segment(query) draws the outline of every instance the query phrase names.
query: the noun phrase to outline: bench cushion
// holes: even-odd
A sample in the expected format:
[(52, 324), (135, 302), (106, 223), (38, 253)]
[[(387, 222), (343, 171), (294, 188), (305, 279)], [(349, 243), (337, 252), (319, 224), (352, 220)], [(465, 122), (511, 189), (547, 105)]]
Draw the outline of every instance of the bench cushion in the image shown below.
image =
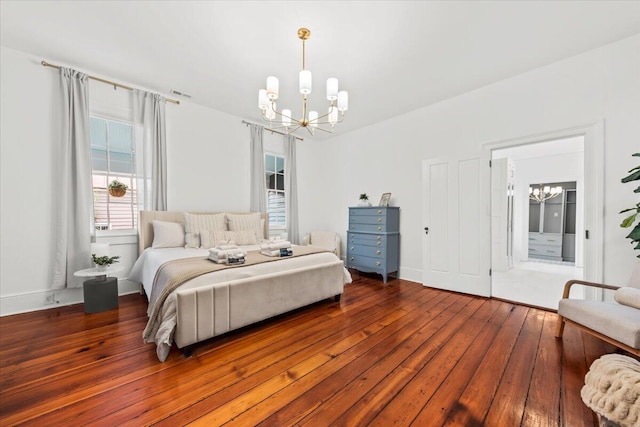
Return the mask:
[(636, 349), (640, 349), (640, 310), (627, 306), (612, 302), (607, 302), (571, 299), (562, 299), (559, 303), (558, 314), (568, 319), (620, 342)]

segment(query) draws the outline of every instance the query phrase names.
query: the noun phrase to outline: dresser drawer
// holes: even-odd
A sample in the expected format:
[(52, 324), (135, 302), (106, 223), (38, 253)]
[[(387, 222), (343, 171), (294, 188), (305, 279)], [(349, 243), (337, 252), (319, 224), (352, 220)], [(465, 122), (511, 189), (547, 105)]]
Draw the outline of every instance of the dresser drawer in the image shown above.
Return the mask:
[(562, 235), (554, 233), (529, 233), (529, 244), (535, 244), (554, 245), (561, 246), (562, 244)]
[(529, 255), (535, 256), (558, 257), (562, 257), (562, 247), (555, 245), (549, 245), (533, 243), (529, 243)]
[(386, 217), (378, 215), (368, 215), (366, 216), (351, 216), (348, 223), (352, 224), (356, 223), (359, 224), (386, 224)]
[(354, 255), (361, 255), (368, 256), (376, 258), (386, 258), (385, 247), (383, 246), (375, 246), (355, 245), (349, 244), (347, 248), (347, 256)]
[(385, 264), (383, 260), (377, 258), (364, 256), (360, 255), (348, 255), (347, 260), (348, 266), (357, 268), (358, 266), (368, 268), (378, 269), (382, 270)]
[(354, 233), (348, 232), (348, 236), (347, 243), (350, 246), (356, 245), (373, 246), (386, 246), (387, 238), (385, 235), (372, 234)]
[(388, 224), (363, 224), (353, 223), (349, 225), (349, 231), (370, 232), (374, 232), (372, 233), (383, 231), (381, 232), (394, 231)]
[(350, 208), (349, 215), (351, 216), (355, 216), (359, 217), (364, 216), (387, 216), (387, 208), (383, 207), (369, 207), (367, 208)]

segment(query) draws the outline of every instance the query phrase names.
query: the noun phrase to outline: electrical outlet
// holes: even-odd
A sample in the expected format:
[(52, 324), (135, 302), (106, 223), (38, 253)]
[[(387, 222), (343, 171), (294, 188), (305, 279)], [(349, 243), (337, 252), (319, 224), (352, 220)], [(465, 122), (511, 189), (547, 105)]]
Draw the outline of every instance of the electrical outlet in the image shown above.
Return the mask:
[(46, 305), (50, 305), (55, 303), (54, 293), (47, 293), (45, 297), (45, 301), (44, 304)]

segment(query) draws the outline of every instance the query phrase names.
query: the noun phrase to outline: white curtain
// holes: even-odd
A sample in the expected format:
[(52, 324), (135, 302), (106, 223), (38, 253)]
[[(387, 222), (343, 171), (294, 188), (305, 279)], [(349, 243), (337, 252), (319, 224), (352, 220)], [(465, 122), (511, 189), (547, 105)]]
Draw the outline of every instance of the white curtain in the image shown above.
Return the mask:
[(259, 125), (249, 124), (251, 137), (250, 144), (250, 211), (264, 213), (267, 211), (266, 200), (266, 181), (264, 161), (263, 138), (263, 127)]
[(156, 94), (134, 89), (133, 94), (133, 108), (135, 131), (136, 155), (136, 165), (138, 180), (138, 203), (141, 210), (167, 210), (167, 182), (166, 149), (165, 98)]
[(88, 79), (87, 75), (71, 69), (60, 67), (60, 79), (62, 95), (60, 108), (62, 132), (57, 145), (57, 165), (59, 169), (57, 173), (58, 189), (54, 199), (57, 203), (56, 244), (56, 252), (54, 264), (53, 289), (81, 286), (82, 280), (73, 276), (74, 272), (91, 266), (90, 247), (94, 228), (92, 213), (93, 202), (89, 120)]
[(297, 191), (296, 151), (296, 140), (294, 135), (285, 135), (284, 140), (285, 162), (286, 160), (285, 171), (285, 195), (287, 226), (288, 239), (294, 244), (299, 244), (298, 202)]

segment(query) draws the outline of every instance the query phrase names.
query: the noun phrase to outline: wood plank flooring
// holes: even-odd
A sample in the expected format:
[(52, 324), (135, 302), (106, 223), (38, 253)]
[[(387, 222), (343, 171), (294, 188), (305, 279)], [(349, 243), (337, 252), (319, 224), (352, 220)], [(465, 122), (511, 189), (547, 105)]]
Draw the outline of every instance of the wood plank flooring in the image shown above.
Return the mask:
[(441, 291), (397, 279), (384, 286), (378, 278), (353, 273), (354, 283), (346, 286), (341, 302), (325, 301), (199, 344), (190, 359), (174, 348), (165, 364), (157, 360), (154, 346), (142, 343), (141, 335), (146, 323), (146, 299), (138, 295), (121, 296), (119, 309), (89, 315), (78, 305), (0, 318), (0, 425), (74, 426), (155, 425), (323, 426), (400, 425), (429, 426), (596, 426), (594, 414), (582, 404), (579, 393), (591, 362), (616, 349), (567, 325), (563, 342), (553, 336), (557, 314), (501, 301)]

